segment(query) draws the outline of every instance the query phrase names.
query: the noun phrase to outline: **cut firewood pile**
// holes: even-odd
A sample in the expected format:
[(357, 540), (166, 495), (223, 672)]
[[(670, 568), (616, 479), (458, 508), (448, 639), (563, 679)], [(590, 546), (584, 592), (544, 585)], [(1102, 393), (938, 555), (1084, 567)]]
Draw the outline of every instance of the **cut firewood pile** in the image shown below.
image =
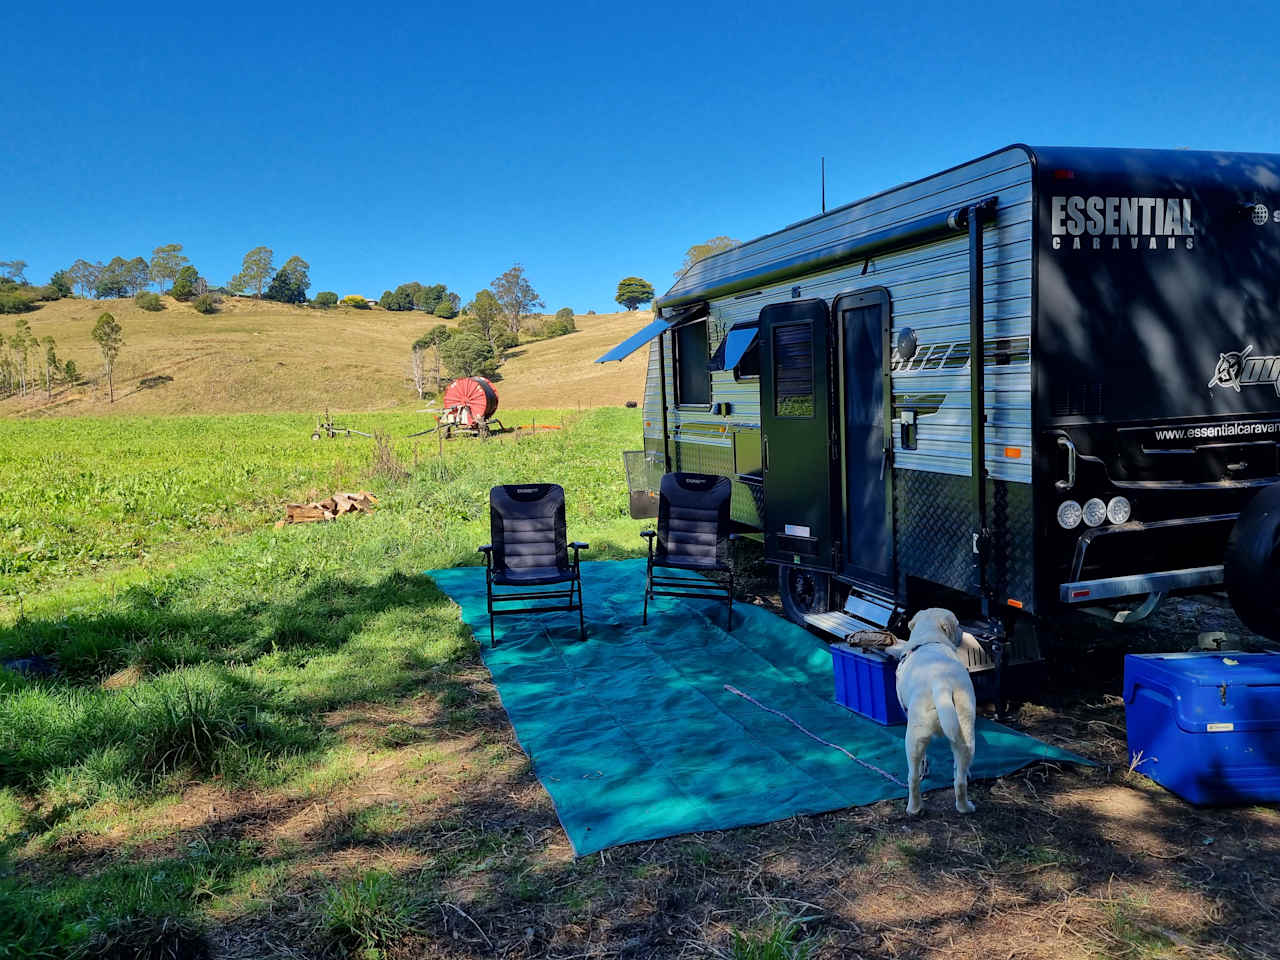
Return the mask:
[(337, 492), (324, 500), (301, 504), (287, 504), (286, 509), (286, 518), (276, 522), (274, 527), (279, 528), (287, 524), (321, 522), (335, 519), (342, 515), (356, 512), (371, 513), (379, 499), (373, 494), (364, 490), (354, 493)]

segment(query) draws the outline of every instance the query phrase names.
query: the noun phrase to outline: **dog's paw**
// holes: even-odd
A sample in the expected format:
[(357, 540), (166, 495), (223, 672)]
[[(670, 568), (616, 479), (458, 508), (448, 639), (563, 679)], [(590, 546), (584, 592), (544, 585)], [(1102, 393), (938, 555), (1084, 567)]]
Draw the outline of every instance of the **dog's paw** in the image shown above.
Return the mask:
[(913, 803), (909, 802), (906, 811), (907, 815), (912, 816), (917, 816), (924, 810), (923, 802), (919, 800)]
[(970, 801), (966, 800), (963, 804), (959, 802), (956, 803), (957, 812), (964, 814), (973, 814), (976, 810), (976, 806)]

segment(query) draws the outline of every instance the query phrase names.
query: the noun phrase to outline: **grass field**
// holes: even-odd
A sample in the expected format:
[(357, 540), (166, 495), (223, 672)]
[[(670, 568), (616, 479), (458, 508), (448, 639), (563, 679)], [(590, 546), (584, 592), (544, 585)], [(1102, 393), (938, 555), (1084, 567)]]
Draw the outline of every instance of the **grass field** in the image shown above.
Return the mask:
[[(897, 801), (751, 828), (674, 838), (575, 860), (456, 609), (421, 570), (476, 561), (475, 545), (487, 541), (487, 488), (513, 478), (552, 478), (567, 487), (569, 535), (592, 542), (591, 559), (640, 554), (642, 522), (629, 519), (619, 454), (639, 439), (639, 411), (614, 408), (565, 413), (563, 429), (445, 447), (397, 445), (404, 471), (375, 469), (369, 440), (310, 441), (307, 418), (287, 415), (4, 423), (0, 441), (6, 488), (21, 490), (23, 512), (9, 511), (7, 550), (46, 543), (4, 574), (9, 601), (0, 617), (0, 659), (40, 655), (57, 666), (44, 680), (0, 668), (0, 958), (21, 957), (525, 957), (714, 957), (747, 960), (854, 957), (1270, 957), (1280, 932), (1280, 817), (1275, 809), (1193, 810), (1128, 770), (1114, 648), (1060, 662), (1049, 705), (1023, 705), (1014, 725), (1103, 762), (1091, 771), (1041, 765), (972, 789), (979, 813), (957, 818), (943, 796), (929, 796), (924, 817), (909, 821)], [(338, 486), (365, 486), (383, 497), (375, 514), (276, 530), (270, 523), (285, 500)], [(368, 424), (402, 436), (415, 417), (369, 413)], [(756, 570), (749, 543), (739, 559)]]
[[(130, 300), (93, 301), (70, 299), (47, 303), (25, 317), (37, 337), (54, 336), (61, 359), (71, 359), (91, 382), (83, 387), (60, 390), (48, 401), (43, 393), (0, 401), (0, 415), (163, 414), (233, 413), (242, 411), (310, 413), (416, 409), (422, 407), (408, 375), (411, 342), (440, 320), (417, 311), (357, 310), (343, 306), (323, 310), (242, 298), (227, 298), (217, 314), (206, 316), (166, 296), (164, 311), (143, 312)], [(594, 364), (595, 358), (652, 319), (648, 311), (576, 317), (578, 332), (559, 338), (520, 345), (500, 372), (499, 391), (505, 409), (621, 405), (626, 399), (640, 399), (645, 369), (641, 355), (605, 369)], [(89, 333), (101, 312), (110, 311), (123, 327), (125, 343), (116, 368), (116, 402), (109, 405), (101, 360)], [(172, 380), (142, 387), (141, 380), (171, 376)], [(4, 335), (12, 332), (13, 317), (5, 317)]]

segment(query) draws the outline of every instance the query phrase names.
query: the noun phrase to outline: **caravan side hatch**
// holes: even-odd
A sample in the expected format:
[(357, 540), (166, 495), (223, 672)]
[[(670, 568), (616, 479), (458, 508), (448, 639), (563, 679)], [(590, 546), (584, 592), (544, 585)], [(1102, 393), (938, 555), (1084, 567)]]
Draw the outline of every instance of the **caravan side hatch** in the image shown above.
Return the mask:
[(834, 480), (839, 463), (838, 434), (832, 423), (831, 343), (828, 305), (818, 298), (767, 305), (760, 314), (760, 386), (763, 444), (765, 560), (827, 571), (835, 571), (835, 542), (832, 519), (833, 496), (837, 490)]

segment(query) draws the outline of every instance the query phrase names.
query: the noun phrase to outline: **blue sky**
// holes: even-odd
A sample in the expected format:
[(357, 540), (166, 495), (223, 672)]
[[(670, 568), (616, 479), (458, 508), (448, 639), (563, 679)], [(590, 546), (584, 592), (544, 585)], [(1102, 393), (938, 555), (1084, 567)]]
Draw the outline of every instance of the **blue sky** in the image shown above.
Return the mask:
[(158, 243), (181, 242), (204, 276), (225, 283), (249, 248), (266, 243), (280, 262), (295, 252), (310, 262), (313, 288), (374, 295), (403, 281), (444, 282), (466, 299), (518, 259), (550, 308), (610, 310), (618, 278), (637, 273), (664, 291), (687, 246), (721, 233), (743, 240), (818, 212), (818, 156), (826, 155), (828, 204), (840, 204), (1018, 141), (1049, 144), (1213, 148), (1280, 152), (1280, 4), (1197, 3), (940, 3), (860, 5), (828, 2), (650, 5), (452, 4), (378, 9), (372, 5), (114, 9), (68, 4), (53, 12), (7, 14), (0, 49), (6, 139), (0, 154), (0, 259), (24, 258), (35, 282), (77, 258), (148, 255)]

